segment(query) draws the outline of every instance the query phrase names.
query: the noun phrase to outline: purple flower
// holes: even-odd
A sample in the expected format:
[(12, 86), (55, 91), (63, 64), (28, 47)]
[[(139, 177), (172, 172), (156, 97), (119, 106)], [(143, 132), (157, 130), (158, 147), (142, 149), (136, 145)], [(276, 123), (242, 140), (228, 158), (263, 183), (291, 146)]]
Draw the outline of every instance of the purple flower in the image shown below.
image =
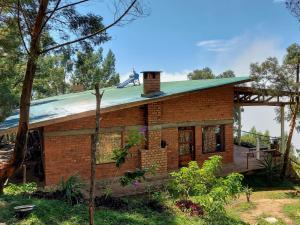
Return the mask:
[(140, 134), (141, 132), (144, 136), (145, 135), (148, 129), (148, 127), (146, 126), (142, 126), (144, 127), (140, 128)]
[(140, 182), (137, 180), (136, 179), (133, 183), (133, 185), (136, 189), (137, 188), (140, 186)]

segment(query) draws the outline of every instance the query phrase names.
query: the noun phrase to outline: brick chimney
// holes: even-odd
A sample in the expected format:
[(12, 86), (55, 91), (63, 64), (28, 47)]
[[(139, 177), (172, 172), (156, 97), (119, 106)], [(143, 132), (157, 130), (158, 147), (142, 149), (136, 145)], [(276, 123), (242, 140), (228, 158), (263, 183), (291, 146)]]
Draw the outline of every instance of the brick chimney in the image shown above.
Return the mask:
[(163, 94), (160, 89), (160, 71), (143, 71), (143, 94), (140, 96), (145, 97), (154, 97)]

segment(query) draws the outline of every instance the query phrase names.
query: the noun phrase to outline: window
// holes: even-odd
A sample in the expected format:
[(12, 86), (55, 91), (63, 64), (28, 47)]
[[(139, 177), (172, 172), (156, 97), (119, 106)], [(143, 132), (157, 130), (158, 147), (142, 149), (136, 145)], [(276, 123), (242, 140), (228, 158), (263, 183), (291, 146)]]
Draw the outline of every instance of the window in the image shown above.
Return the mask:
[(179, 138), (178, 142), (179, 148), (179, 154), (180, 156), (187, 155), (193, 155), (194, 147), (194, 128), (192, 127), (180, 127), (178, 130), (179, 134)]
[(225, 133), (224, 129), (224, 125), (216, 125), (212, 126), (206, 126), (202, 128), (202, 149), (203, 153), (208, 153), (224, 151)]
[(115, 161), (111, 159), (113, 155), (113, 150), (121, 147), (121, 143), (122, 137), (121, 133), (101, 133), (100, 136), (100, 150), (101, 151), (97, 150), (96, 155), (96, 162), (97, 164), (104, 163), (108, 163), (113, 162)]

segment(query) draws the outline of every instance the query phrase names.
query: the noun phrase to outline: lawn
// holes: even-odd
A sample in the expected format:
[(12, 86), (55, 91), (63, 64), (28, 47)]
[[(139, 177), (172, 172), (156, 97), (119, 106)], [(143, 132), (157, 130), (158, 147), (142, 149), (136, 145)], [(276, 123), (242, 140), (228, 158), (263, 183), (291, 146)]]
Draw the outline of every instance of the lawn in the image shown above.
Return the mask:
[[(22, 194), (16, 194), (6, 193), (0, 197), (0, 223), (27, 225), (31, 224), (38, 225), (60, 224), (65, 225), (69, 225), (88, 224), (88, 210), (86, 205), (82, 204), (71, 206), (63, 201), (39, 199), (29, 197)], [(133, 197), (129, 198), (125, 198), (128, 204), (128, 209), (124, 210), (114, 210), (106, 208), (97, 209), (95, 215), (95, 224), (102, 224), (110, 225), (135, 224), (154, 225), (179, 224), (203, 224), (203, 220), (198, 217), (191, 217), (174, 208), (170, 207), (172, 204), (168, 199), (164, 202), (166, 209), (162, 212), (158, 212), (149, 208), (144, 205), (141, 197)], [(13, 207), (18, 205), (22, 205), (25, 204), (32, 204), (36, 205), (36, 209), (26, 218), (22, 220), (17, 219), (14, 214)]]
[[(36, 199), (20, 193), (11, 193), (6, 191), (6, 193), (0, 197), (0, 223), (29, 225), (56, 224), (69, 225), (88, 224), (88, 217), (87, 206), (83, 204), (72, 206), (62, 201), (54, 200)], [(274, 218), (278, 221), (272, 224), (280, 225), (289, 224), (300, 224), (300, 196), (295, 195), (295, 191), (291, 185), (285, 187), (271, 188), (263, 190), (260, 189), (253, 192), (250, 203), (247, 203), (244, 194), (237, 199), (233, 200), (227, 207), (227, 211), (230, 219), (232, 220), (232, 224), (252, 224), (267, 225), (271, 224), (264, 219), (269, 218)], [(96, 210), (95, 219), (96, 224), (119, 225), (125, 224), (158, 225), (188, 225), (205, 224), (204, 220), (198, 217), (192, 217), (178, 210), (171, 199), (162, 200), (166, 210), (160, 212), (152, 209), (144, 204), (144, 196), (124, 198), (128, 207), (124, 210), (115, 210), (103, 207)], [(26, 219), (18, 220), (14, 214), (13, 207), (22, 204), (32, 204), (36, 205), (36, 209)]]

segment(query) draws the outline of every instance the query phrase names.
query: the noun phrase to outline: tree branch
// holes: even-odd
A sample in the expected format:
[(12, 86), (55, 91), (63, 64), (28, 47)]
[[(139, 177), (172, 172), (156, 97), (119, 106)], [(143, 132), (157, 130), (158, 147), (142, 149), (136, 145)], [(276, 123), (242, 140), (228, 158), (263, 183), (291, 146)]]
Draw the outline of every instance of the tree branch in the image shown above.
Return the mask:
[(27, 27), (28, 31), (28, 32), (31, 36), (31, 24), (28, 22), (26, 13), (25, 12), (23, 9), (21, 2), (20, 3), (20, 7), (19, 5), (18, 10), (20, 10), (23, 15), (25, 23)]
[(48, 14), (52, 13), (56, 11), (58, 11), (65, 8), (73, 6), (79, 4), (89, 1), (90, 0), (83, 0), (76, 2), (66, 5), (60, 7), (51, 11), (46, 12), (46, 14)]
[(122, 20), (135, 4), (137, 1), (138, 0), (133, 0), (132, 2), (120, 17), (109, 25), (89, 35), (87, 35), (83, 37), (70, 41), (54, 46), (44, 50), (39, 53), (43, 54), (46, 53), (50, 51), (64, 46), (79, 42), (92, 37), (107, 30), (117, 24)]
[(47, 23), (51, 18), (57, 10), (59, 5), (61, 2), (61, 0), (57, 0), (57, 2), (53, 10), (50, 14), (49, 17), (47, 17), (41, 28), (41, 31), (40, 29), (39, 34), (41, 34), (42, 30), (43, 30)]
[(17, 15), (18, 19), (17, 17), (18, 23), (18, 27), (21, 39), (25, 49), (28, 55), (30, 54), (25, 42), (24, 37), (22, 31), (20, 19), (20, 0), (18, 0), (18, 6)]

